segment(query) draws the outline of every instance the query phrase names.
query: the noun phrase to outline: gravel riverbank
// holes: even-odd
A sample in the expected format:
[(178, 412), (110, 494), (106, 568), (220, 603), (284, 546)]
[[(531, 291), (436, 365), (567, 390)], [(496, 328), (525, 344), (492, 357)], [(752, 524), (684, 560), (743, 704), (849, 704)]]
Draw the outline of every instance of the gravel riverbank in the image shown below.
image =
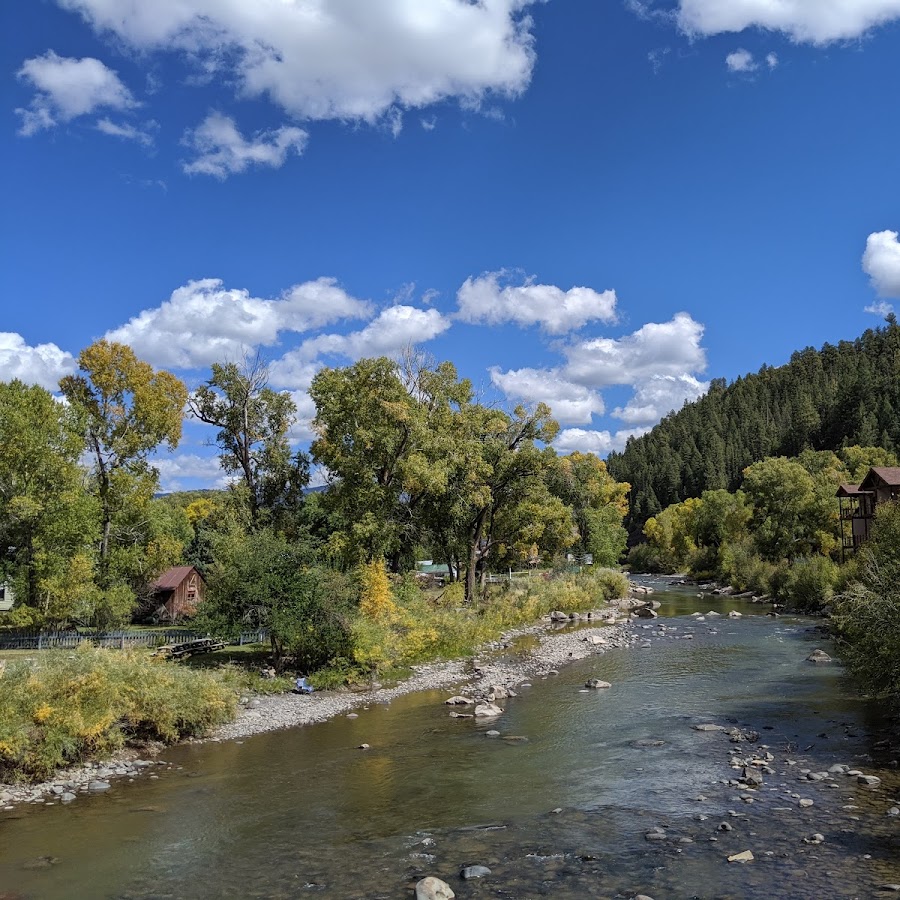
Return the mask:
[[(249, 698), (241, 706), (237, 718), (200, 742), (234, 740), (265, 732), (321, 722), (361, 706), (384, 702), (412, 692), (454, 687), (474, 696), (497, 696), (529, 679), (553, 673), (566, 663), (635, 643), (628, 621), (612, 624), (619, 612), (615, 605), (562, 623), (545, 620), (532, 626), (512, 630), (486, 647), (476, 657), (415, 666), (411, 677), (397, 684), (358, 691), (328, 691), (307, 695), (287, 694)], [(0, 783), (0, 810), (10, 810), (20, 803), (49, 805), (74, 802), (80, 794), (104, 792), (117, 780), (133, 781), (137, 777), (154, 777), (155, 767), (169, 764), (130, 749), (107, 761), (86, 763), (57, 773), (53, 779), (36, 784), (16, 785)], [(535, 645), (524, 651), (515, 650), (515, 641), (530, 634), (538, 639)], [(571, 629), (576, 622), (588, 627)]]
[[(528, 679), (553, 673), (564, 664), (612, 649), (633, 645), (634, 639), (628, 622), (615, 625), (606, 624), (563, 631), (548, 620), (534, 626), (512, 630), (472, 659), (425, 664), (414, 667), (412, 676), (398, 684), (351, 692), (323, 692), (310, 695), (285, 694), (252, 699), (242, 707), (236, 720), (220, 728), (208, 740), (218, 741), (242, 738), (258, 733), (320, 722), (362, 706), (385, 702), (408, 693), (460, 686), (465, 682), (469, 692), (488, 694), (494, 685), (510, 690)], [(534, 647), (523, 653), (508, 652), (516, 639), (532, 634), (539, 639)], [(580, 622), (608, 621), (598, 617), (608, 615), (608, 611), (591, 613), (591, 618), (581, 617)]]

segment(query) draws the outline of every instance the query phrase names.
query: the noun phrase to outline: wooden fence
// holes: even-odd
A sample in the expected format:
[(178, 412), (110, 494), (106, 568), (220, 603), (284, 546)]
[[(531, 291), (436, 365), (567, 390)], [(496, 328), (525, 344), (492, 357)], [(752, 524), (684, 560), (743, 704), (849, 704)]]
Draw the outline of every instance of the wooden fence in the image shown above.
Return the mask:
[[(150, 631), (126, 630), (100, 634), (69, 632), (51, 632), (29, 633), (16, 632), (0, 633), (0, 650), (20, 650), (73, 649), (83, 642), (88, 642), (96, 646), (121, 649), (130, 649), (140, 647), (156, 647), (165, 644), (179, 644), (193, 641), (206, 636), (190, 631), (179, 630), (165, 631)], [(241, 633), (238, 640), (234, 642), (240, 646), (268, 642), (268, 631), (261, 629)]]

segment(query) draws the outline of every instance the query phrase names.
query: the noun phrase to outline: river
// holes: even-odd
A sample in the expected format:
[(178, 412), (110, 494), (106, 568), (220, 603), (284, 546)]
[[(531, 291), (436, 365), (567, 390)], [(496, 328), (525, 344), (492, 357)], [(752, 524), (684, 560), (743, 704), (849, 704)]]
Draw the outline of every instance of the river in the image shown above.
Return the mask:
[[(662, 619), (634, 624), (646, 645), (573, 663), (507, 701), (504, 716), (490, 723), (449, 718), (445, 691), (409, 695), (321, 724), (234, 741), (169, 748), (154, 774), (63, 806), (27, 806), (0, 814), (0, 900), (215, 898), (411, 898), (416, 880), (433, 874), (449, 882), (459, 898), (675, 898), (837, 898), (889, 896), (879, 886), (900, 883), (900, 817), (889, 814), (900, 802), (897, 744), (884, 746), (887, 724), (877, 706), (857, 699), (839, 666), (805, 662), (814, 647), (831, 648), (812, 619), (766, 617), (766, 608), (657, 583)], [(742, 774), (729, 763), (754, 754), (773, 756), (759, 788), (728, 782)], [(805, 773), (821, 773), (840, 763), (882, 779), (874, 791), (841, 774), (810, 782)], [(705, 721), (759, 732), (752, 745), (691, 727)], [(492, 869), (484, 879), (462, 881), (460, 867), (478, 864)], [(691, 617), (711, 609), (741, 611), (741, 619)], [(611, 681), (609, 691), (584, 691), (587, 678)], [(753, 862), (728, 863), (727, 856), (751, 850)]]

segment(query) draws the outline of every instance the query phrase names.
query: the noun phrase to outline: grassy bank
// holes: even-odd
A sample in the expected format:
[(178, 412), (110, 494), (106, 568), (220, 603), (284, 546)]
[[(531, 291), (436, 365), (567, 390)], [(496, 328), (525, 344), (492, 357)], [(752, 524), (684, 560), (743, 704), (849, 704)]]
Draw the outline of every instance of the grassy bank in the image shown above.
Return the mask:
[(171, 743), (186, 737), (200, 735), (233, 717), (236, 706), (236, 692), (216, 673), (195, 671), (177, 664), (151, 658), (147, 653), (97, 649), (84, 644), (75, 651), (46, 651), (34, 656), (31, 661), (9, 661), (0, 676), (0, 781), (37, 780), (49, 777), (56, 769), (89, 759), (105, 757), (131, 743), (152, 740)]
[[(76, 651), (10, 652), (0, 675), (0, 782), (43, 780), (58, 769), (87, 760), (101, 759), (126, 746), (153, 740), (168, 743), (203, 734), (234, 717), (238, 696), (252, 692), (280, 692), (292, 687), (292, 678), (260, 679), (258, 670), (269, 663), (268, 652), (260, 646), (232, 648), (178, 663), (154, 658), (145, 650), (129, 651), (96, 648), (85, 642)], [(317, 688), (327, 688), (399, 673), (408, 666), (425, 661), (463, 657), (515, 627), (532, 623), (554, 610), (583, 611), (627, 594), (628, 580), (619, 572), (601, 569), (580, 574), (548, 573), (494, 587), (477, 604), (463, 605), (461, 584), (426, 594), (411, 577), (391, 581), (382, 569), (373, 573), (354, 618), (346, 626), (350, 634), (349, 654), (309, 677)]]

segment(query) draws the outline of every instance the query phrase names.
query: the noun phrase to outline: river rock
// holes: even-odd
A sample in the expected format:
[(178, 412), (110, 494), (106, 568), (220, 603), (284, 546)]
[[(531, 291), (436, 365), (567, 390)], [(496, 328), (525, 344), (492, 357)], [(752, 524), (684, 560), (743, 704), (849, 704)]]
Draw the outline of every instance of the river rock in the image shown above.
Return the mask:
[(556, 622), (563, 622), (568, 621), (569, 617), (568, 613), (563, 612), (557, 610), (550, 613), (550, 617), (551, 621)]
[(887, 892), (900, 893), (900, 884), (887, 883), (879, 885), (878, 890), (882, 892)]
[(494, 700), (508, 699), (509, 693), (506, 687), (502, 685), (492, 685), (489, 692)]
[(475, 717), (492, 717), (501, 715), (503, 711), (500, 707), (492, 703), (482, 703), (475, 706), (474, 713)]
[(754, 854), (748, 850), (728, 857), (728, 862), (744, 863), (754, 861)]
[(832, 662), (832, 658), (821, 649), (816, 649), (807, 657), (807, 661), (819, 664), (829, 663)]
[(65, 804), (72, 802), (76, 799), (76, 794), (67, 791), (60, 795), (60, 801)]
[(585, 688), (596, 689), (606, 689), (611, 688), (611, 683), (598, 679), (589, 679), (585, 684)]
[(495, 738), (500, 736), (500, 731), (492, 729), (485, 732), (485, 736), (491, 738)]
[(594, 646), (599, 645), (604, 643), (603, 638), (597, 635), (589, 635), (583, 639), (584, 642)]
[(92, 792), (103, 792), (108, 790), (111, 788), (111, 784), (109, 782), (101, 781), (93, 781), (88, 784), (88, 790)]
[(702, 732), (723, 732), (727, 729), (723, 726), (709, 723), (704, 723), (702, 724), (696, 724), (692, 726), (694, 730)]
[(447, 705), (471, 705), (475, 703), (473, 699), (459, 695), (450, 698), (443, 702)]
[(634, 615), (640, 618), (649, 619), (654, 619), (658, 617), (658, 613), (649, 606), (637, 607), (633, 612)]
[(416, 885), (415, 892), (416, 900), (452, 900), (456, 895), (447, 883), (433, 876), (429, 876), (419, 881)]
[(868, 775), (860, 775), (856, 777), (858, 784), (870, 787), (878, 787), (881, 783), (881, 779), (876, 776)]
[(811, 808), (814, 804), (814, 800), (806, 798), (802, 798), (798, 800), (798, 806), (801, 808)]
[(728, 613), (728, 617), (734, 619), (742, 618), (742, 614), (735, 610), (733, 610)]
[(460, 877), (466, 880), (483, 877), (491, 874), (491, 869), (485, 866), (479, 865), (465, 866), (460, 873)]

